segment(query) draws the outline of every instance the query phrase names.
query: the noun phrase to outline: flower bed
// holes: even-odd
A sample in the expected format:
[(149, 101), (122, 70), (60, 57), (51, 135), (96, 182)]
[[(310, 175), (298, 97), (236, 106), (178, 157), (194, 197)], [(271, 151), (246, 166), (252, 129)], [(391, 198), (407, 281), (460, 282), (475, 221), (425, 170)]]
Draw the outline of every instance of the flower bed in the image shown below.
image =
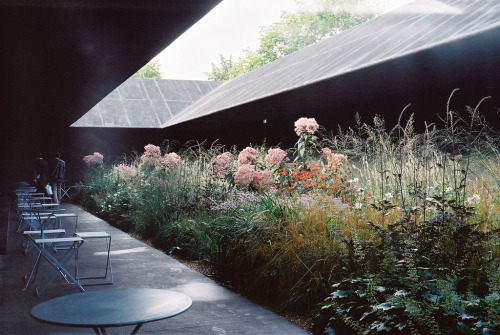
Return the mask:
[(470, 111), (471, 119), (465, 128), (458, 126), (452, 112), (446, 111), (444, 130), (427, 128), (422, 134), (414, 133), (411, 121), (388, 132), (380, 118), (375, 118), (373, 125), (359, 124), (358, 129), (350, 129), (329, 137), (312, 118), (301, 118), (294, 125), (299, 138), (295, 147), (286, 151), (280, 148), (248, 147), (239, 152), (226, 151), (224, 147), (203, 148), (199, 146), (186, 148), (176, 154), (151, 144), (147, 145), (143, 154), (130, 161), (111, 166), (105, 165), (99, 155), (87, 156), (86, 180), (79, 189), (78, 198), (81, 204), (119, 227), (151, 240), (157, 248), (208, 264), (218, 279), (253, 297), (275, 302), (279, 308), (316, 314), (316, 333), (331, 334), (334, 329), (344, 334), (357, 333), (424, 334), (439, 333), (496, 334), (500, 329), (500, 281), (498, 235), (500, 169), (496, 138), (486, 131), (475, 109)]

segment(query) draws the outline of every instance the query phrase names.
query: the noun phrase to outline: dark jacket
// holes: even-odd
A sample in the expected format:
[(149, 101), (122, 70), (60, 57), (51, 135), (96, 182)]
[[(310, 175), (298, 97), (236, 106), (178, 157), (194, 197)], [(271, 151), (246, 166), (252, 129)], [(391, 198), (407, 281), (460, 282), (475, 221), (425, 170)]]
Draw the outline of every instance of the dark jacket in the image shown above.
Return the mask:
[(46, 160), (42, 158), (37, 158), (35, 164), (35, 178), (37, 181), (37, 183), (44, 186), (48, 183), (48, 164)]
[(55, 159), (51, 167), (51, 171), (50, 180), (52, 182), (62, 182), (64, 181), (65, 173), (65, 161), (62, 160), (57, 158), (58, 159)]

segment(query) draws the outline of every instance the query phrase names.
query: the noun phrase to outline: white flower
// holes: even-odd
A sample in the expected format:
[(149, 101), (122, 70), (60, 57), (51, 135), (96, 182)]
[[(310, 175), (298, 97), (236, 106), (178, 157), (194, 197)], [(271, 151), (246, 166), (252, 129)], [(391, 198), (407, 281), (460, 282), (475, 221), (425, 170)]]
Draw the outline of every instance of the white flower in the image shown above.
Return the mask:
[(356, 204), (355, 202), (355, 209), (361, 209), (363, 207), (362, 203), (357, 202)]
[(469, 205), (475, 205), (479, 204), (480, 200), (480, 195), (476, 194), (471, 195), (473, 196), (467, 198), (466, 201)]
[(453, 188), (451, 187), (446, 187), (445, 190), (445, 192), (449, 192), (453, 191)]
[(346, 181), (349, 183), (356, 183), (360, 180), (357, 178), (355, 178), (351, 180)]
[(388, 200), (393, 198), (393, 194), (389, 192), (385, 194), (384, 197), (384, 198)]

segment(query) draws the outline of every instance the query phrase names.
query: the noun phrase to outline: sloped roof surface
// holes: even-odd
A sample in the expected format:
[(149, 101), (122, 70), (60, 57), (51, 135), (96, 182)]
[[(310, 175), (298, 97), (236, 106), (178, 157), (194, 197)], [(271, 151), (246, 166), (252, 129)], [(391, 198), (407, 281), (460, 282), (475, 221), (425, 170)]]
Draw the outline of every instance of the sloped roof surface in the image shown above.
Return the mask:
[(220, 82), (177, 80), (151, 79), (130, 78), (113, 91), (71, 126), (76, 127), (108, 127), (143, 128), (158, 128), (165, 123), (218, 86)]
[(346, 73), (363, 69), (390, 60), (465, 38), (500, 26), (500, 0), (422, 0), (417, 1), (291, 54), (244, 75), (223, 84), (175, 117), (163, 123), (161, 127), (167, 127), (210, 114), (318, 82), (331, 79)]

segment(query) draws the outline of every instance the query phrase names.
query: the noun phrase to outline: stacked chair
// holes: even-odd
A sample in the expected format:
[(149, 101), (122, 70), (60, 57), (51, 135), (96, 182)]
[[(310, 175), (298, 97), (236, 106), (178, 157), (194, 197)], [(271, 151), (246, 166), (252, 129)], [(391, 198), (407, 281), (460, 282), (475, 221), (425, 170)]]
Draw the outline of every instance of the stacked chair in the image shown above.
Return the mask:
[[(105, 232), (79, 232), (77, 226), (78, 218), (76, 214), (64, 212), (57, 203), (51, 203), (52, 198), (36, 193), (35, 187), (23, 186), (15, 190), (16, 199), (15, 206), (19, 216), (19, 225), (17, 231), (24, 236), (21, 244), (24, 254), (29, 254), (31, 250), (36, 250), (37, 255), (30, 272), (24, 277), (25, 283), (24, 291), (35, 280), (42, 260), (47, 260), (51, 265), (50, 269), (39, 282), (34, 292), (36, 296), (40, 295), (57, 276), (61, 275), (67, 283), (72, 284), (83, 293), (85, 285), (94, 285), (113, 284), (114, 280), (110, 259), (111, 235)], [(81, 276), (79, 268), (79, 251), (85, 241), (91, 239), (101, 239), (105, 241), (107, 257), (104, 275), (92, 276)], [(62, 219), (73, 219), (74, 232), (68, 237), (62, 223)], [(75, 270), (73, 274), (66, 267), (73, 258), (75, 262)], [(104, 279), (97, 282), (93, 279)], [(106, 281), (109, 273), (110, 280)]]

